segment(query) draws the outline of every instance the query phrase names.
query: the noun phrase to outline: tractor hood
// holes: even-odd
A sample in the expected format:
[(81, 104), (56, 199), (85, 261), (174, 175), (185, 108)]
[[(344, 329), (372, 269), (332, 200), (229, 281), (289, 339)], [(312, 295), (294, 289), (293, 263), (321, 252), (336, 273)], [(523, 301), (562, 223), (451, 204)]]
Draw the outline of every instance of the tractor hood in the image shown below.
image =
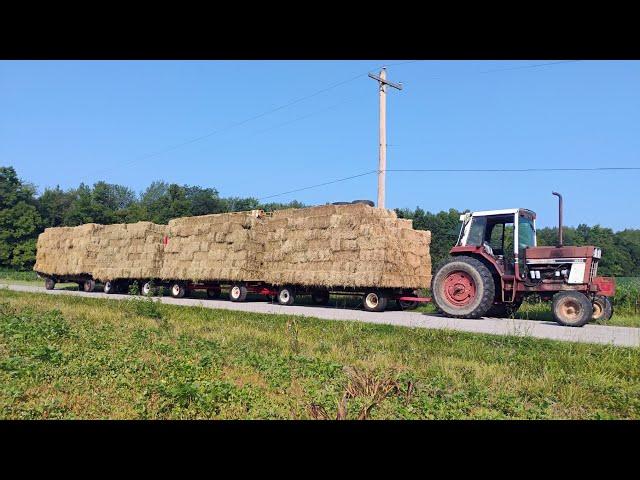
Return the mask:
[(601, 250), (599, 248), (592, 246), (565, 246), (561, 247), (547, 246), (540, 246), (536, 247), (528, 247), (525, 252), (525, 256), (527, 260), (536, 259), (549, 259), (572, 258), (600, 258), (601, 254)]

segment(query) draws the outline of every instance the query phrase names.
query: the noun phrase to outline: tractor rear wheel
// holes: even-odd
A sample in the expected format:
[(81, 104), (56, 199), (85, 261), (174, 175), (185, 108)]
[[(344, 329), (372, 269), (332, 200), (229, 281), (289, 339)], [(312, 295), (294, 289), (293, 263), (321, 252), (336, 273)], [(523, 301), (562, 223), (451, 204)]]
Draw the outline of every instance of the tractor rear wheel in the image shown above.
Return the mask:
[(564, 326), (581, 327), (590, 321), (593, 316), (594, 310), (591, 301), (585, 295), (580, 292), (574, 291), (563, 291), (553, 295), (552, 305), (553, 315), (556, 322)]
[(431, 288), (434, 303), (439, 311), (450, 317), (459, 318), (479, 318), (486, 314), (492, 306), (495, 295), (495, 284), (490, 270), (481, 262), (473, 257), (465, 256), (457, 256), (447, 260), (441, 265), (433, 278)]
[(611, 302), (607, 296), (596, 295), (592, 301), (593, 311), (593, 315), (592, 320), (597, 321), (608, 321), (612, 316), (613, 312), (613, 308)]

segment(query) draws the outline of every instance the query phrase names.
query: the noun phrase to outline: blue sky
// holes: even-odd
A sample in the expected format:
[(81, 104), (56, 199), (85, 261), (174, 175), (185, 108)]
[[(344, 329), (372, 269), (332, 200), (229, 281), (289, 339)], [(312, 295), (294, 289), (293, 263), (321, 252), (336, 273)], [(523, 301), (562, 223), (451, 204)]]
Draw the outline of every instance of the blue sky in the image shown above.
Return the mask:
[[(58, 184), (65, 188), (103, 180), (141, 190), (154, 180), (214, 187), (224, 196), (267, 196), (376, 169), (378, 153), (378, 86), (365, 73), (401, 60), (358, 61), (0, 61), (0, 165), (13, 165), (21, 176), (41, 189)], [(388, 92), (388, 168), (503, 168), (640, 166), (640, 61), (585, 61), (530, 68), (511, 68), (550, 62), (542, 59), (523, 61), (417, 61), (388, 67), (389, 79), (404, 84), (404, 90)], [(639, 172), (453, 173), (387, 173), (387, 208), (420, 206), (432, 212), (450, 208), (480, 210), (522, 206), (538, 212), (538, 225), (556, 224), (556, 199), (550, 191), (561, 191), (565, 198), (565, 222), (570, 225), (598, 223), (615, 229), (640, 228), (638, 190)], [(339, 183), (272, 198), (283, 202), (296, 199), (308, 204), (376, 198), (376, 175), (369, 175)], [(238, 126), (233, 125), (357, 76), (362, 76), (314, 96)], [(204, 139), (155, 155), (172, 146), (218, 131)]]

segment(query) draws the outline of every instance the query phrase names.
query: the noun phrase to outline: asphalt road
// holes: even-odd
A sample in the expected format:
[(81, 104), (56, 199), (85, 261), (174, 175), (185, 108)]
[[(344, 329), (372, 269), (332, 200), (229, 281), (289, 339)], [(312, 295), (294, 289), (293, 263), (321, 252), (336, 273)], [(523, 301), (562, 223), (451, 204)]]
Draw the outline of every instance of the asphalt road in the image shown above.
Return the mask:
[[(554, 322), (511, 319), (484, 318), (480, 319), (452, 319), (436, 315), (405, 311), (368, 312), (361, 310), (311, 306), (283, 306), (266, 302), (233, 303), (227, 300), (210, 300), (183, 298), (160, 297), (162, 303), (169, 304), (272, 314), (287, 314), (334, 320), (343, 320), (421, 328), (447, 329), (467, 332), (500, 335), (513, 335), (572, 342), (604, 344), (640, 347), (640, 328), (597, 325), (588, 325), (578, 328), (560, 326)], [(35, 286), (0, 284), (0, 288), (6, 288), (17, 291), (63, 295), (74, 295), (122, 300), (132, 298), (128, 295), (96, 293), (62, 290), (46, 290), (42, 287)]]

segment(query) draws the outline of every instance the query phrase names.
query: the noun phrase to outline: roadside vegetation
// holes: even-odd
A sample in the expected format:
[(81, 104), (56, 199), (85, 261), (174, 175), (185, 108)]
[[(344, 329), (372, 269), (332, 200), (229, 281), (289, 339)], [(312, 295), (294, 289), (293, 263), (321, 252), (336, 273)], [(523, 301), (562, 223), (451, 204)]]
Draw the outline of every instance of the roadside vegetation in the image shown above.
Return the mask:
[(21, 293), (0, 289), (0, 417), (5, 419), (80, 418), (165, 418), (276, 419), (369, 418), (373, 419), (526, 418), (640, 418), (640, 349), (557, 342), (527, 338), (478, 335), (442, 330), (427, 330), (279, 315), (271, 315), (164, 305), (147, 298), (118, 301), (79, 297)]

